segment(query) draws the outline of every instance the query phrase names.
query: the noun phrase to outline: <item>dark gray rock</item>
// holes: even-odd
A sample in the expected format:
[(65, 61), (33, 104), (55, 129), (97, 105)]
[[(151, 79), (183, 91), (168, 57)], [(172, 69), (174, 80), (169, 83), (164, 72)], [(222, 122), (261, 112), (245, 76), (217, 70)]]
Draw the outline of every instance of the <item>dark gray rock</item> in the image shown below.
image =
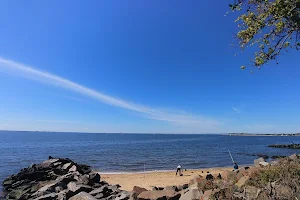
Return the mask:
[(89, 176), (89, 182), (90, 184), (99, 183), (101, 178), (99, 174), (97, 173), (90, 173)]
[(125, 191), (124, 191), (119, 194), (117, 196), (115, 200), (128, 200), (130, 197), (130, 193)]
[(206, 180), (213, 180), (214, 178), (212, 174), (208, 174), (206, 177)]
[[(98, 173), (92, 172), (90, 166), (77, 164), (69, 159), (57, 158), (51, 158), (39, 164), (33, 164), (29, 167), (23, 169), (17, 174), (12, 175), (3, 181), (3, 186), (7, 194), (7, 199), (13, 200), (14, 199), (25, 200), (29, 199), (46, 200), (50, 199), (65, 200), (72, 198), (84, 198), (94, 196), (94, 198), (109, 200), (126, 200), (130, 198), (130, 193), (120, 190), (120, 185), (109, 185), (106, 181), (101, 181), (101, 177)], [(88, 193), (91, 192), (88, 196), (84, 193)], [(77, 194), (81, 193), (81, 195)]]
[(52, 200), (57, 199), (57, 194), (55, 193), (49, 193), (51, 194), (44, 195), (34, 199), (35, 200)]
[(80, 192), (80, 193), (70, 198), (69, 200), (97, 200), (96, 198), (85, 192)]

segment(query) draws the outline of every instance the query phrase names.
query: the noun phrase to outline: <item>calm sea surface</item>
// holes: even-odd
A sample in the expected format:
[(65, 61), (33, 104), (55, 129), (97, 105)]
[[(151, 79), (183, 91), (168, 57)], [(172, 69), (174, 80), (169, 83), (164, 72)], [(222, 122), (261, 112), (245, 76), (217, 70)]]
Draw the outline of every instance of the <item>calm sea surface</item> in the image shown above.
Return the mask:
[(294, 153), (300, 153), (300, 150), (282, 149), (270, 148), (266, 145), (277, 143), (283, 143), (288, 144), (292, 142), (296, 143), (300, 143), (300, 137), (258, 137), (254, 136), (246, 137), (218, 135), (197, 135), (143, 134), (102, 134), (80, 133), (62, 133), (40, 132), (12, 132), (0, 131), (0, 183), (8, 176), (33, 163), (38, 163), (47, 159), (49, 155), (56, 157), (67, 157), (79, 163), (87, 164), (100, 171), (105, 172), (131, 172), (144, 171), (144, 166), (146, 171), (159, 170), (170, 170), (175, 168), (179, 164), (184, 168), (190, 169), (195, 168), (227, 166), (232, 165), (228, 150), (229, 148), (235, 160), (240, 164), (251, 164), (256, 157), (247, 154), (266, 154), (270, 156), (275, 155), (290, 155)]

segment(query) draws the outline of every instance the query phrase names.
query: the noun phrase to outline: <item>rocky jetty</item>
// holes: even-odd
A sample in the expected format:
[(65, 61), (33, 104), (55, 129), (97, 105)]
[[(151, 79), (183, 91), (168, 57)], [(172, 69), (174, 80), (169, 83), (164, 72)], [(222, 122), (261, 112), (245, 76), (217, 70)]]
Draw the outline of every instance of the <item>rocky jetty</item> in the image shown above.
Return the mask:
[(6, 199), (11, 200), (17, 199), (20, 200), (50, 200), (54, 199), (61, 200), (93, 200), (97, 199), (106, 200), (110, 200), (114, 199), (119, 200), (128, 200), (130, 197), (130, 193), (119, 189), (120, 185), (110, 185), (106, 182), (101, 180), (101, 176), (97, 173), (92, 171), (90, 166), (78, 164), (67, 158), (52, 158), (50, 155), (49, 159), (39, 164), (34, 164), (27, 168), (22, 169), (18, 174), (12, 175), (3, 181), (3, 187), (6, 193)]
[(267, 146), (270, 147), (277, 148), (281, 148), (296, 149), (300, 149), (300, 144), (274, 144)]
[(300, 199), (300, 155), (294, 154), (291, 156), (267, 163), (262, 157), (254, 160), (254, 166), (241, 168), (237, 170), (229, 171), (225, 171), (220, 174), (216, 175), (208, 173), (203, 176), (199, 175), (195, 176), (188, 184), (181, 186), (153, 187), (152, 191), (149, 191), (144, 188), (134, 187), (131, 193), (131, 200), (198, 200), (221, 199), (249, 200), (258, 199), (262, 200), (283, 199)]

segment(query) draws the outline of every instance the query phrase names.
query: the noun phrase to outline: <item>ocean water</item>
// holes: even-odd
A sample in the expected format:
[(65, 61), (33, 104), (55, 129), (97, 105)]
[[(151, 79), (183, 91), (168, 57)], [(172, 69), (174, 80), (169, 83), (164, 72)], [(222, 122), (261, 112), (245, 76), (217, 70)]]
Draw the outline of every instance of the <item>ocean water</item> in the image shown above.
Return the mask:
[(277, 136), (269, 137), (247, 136), (209, 135), (187, 135), (159, 134), (104, 134), (82, 133), (65, 133), (43, 132), (14, 132), (0, 131), (0, 183), (8, 176), (34, 163), (39, 163), (47, 159), (49, 155), (56, 157), (67, 157), (77, 162), (90, 165), (97, 170), (104, 173), (129, 172), (136, 172), (160, 170), (174, 170), (179, 163), (184, 168), (189, 169), (213, 167), (231, 166), (232, 162), (228, 152), (230, 150), (234, 159), (240, 164), (252, 164), (256, 157), (248, 154), (286, 155), (290, 155), (294, 153), (300, 153), (300, 150), (269, 148), (269, 144), (281, 143), (290, 144), (291, 142), (300, 143), (300, 137), (283, 137)]

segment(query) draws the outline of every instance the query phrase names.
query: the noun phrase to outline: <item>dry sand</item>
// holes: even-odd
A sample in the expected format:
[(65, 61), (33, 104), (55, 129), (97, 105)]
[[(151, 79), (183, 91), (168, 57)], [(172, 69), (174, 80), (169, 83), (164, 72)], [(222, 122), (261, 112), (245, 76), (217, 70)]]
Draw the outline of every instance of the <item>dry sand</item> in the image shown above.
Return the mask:
[(110, 184), (117, 184), (121, 185), (121, 189), (131, 191), (134, 186), (138, 186), (151, 190), (153, 186), (161, 187), (175, 185), (180, 185), (188, 183), (192, 179), (198, 175), (204, 176), (208, 174), (207, 172), (212, 173), (210, 174), (217, 175), (225, 171), (232, 170), (232, 167), (224, 167), (222, 168), (215, 168), (203, 169), (191, 170), (183, 171), (183, 176), (176, 176), (175, 173), (177, 171), (157, 172), (135, 173), (110, 174), (101, 174), (101, 178), (108, 182)]

